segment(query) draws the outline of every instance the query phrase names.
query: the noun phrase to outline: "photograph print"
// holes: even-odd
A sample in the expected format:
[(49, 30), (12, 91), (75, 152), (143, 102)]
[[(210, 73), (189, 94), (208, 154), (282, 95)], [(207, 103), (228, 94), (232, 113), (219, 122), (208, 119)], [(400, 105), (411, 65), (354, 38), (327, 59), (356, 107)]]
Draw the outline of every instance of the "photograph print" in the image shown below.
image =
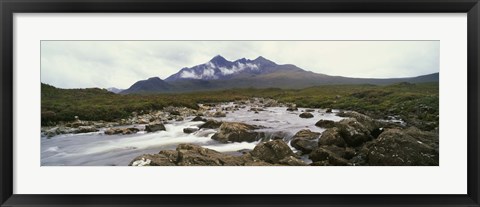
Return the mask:
[(341, 166), (439, 166), (439, 65), (440, 41), (41, 41), (41, 103), (40, 166), (293, 166), (316, 167)]

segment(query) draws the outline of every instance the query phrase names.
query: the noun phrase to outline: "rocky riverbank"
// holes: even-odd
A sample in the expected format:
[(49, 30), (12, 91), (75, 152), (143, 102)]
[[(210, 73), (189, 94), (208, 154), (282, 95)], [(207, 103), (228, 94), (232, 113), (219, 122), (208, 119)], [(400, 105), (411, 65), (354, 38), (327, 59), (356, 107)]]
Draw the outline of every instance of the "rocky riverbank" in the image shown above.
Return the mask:
[[(330, 122), (319, 119), (318, 126), (327, 128), (322, 134), (308, 130), (302, 130), (295, 134), (290, 142), (291, 146), (299, 151), (295, 154), (283, 139), (273, 140), (259, 143), (252, 151), (246, 152), (240, 156), (233, 156), (190, 144), (181, 144), (174, 150), (165, 150), (155, 154), (146, 154), (133, 159), (130, 165), (137, 166), (163, 166), (167, 165), (186, 166), (209, 165), (220, 166), (264, 166), (277, 165), (300, 166), (359, 166), (363, 165), (372, 166), (437, 166), (439, 161), (438, 142), (438, 133), (422, 131), (414, 127), (404, 127), (400, 124), (378, 121), (357, 112), (342, 112), (338, 114), (347, 118), (338, 122)], [(240, 123), (223, 123), (214, 137), (227, 137), (224, 142), (253, 141), (261, 139), (261, 135), (248, 131), (254, 128)], [(306, 156), (313, 162), (308, 164), (300, 159), (300, 156)]]
[[(151, 134), (159, 142), (163, 142), (161, 132), (168, 131), (169, 123), (187, 123), (180, 133), (192, 140), (196, 137), (204, 143), (212, 143), (213, 147), (203, 146), (188, 142), (176, 144), (174, 148), (160, 150), (155, 153), (144, 153), (130, 161), (129, 165), (136, 166), (267, 166), (275, 165), (296, 166), (392, 166), (407, 165), (412, 166), (439, 165), (438, 131), (422, 131), (400, 120), (377, 120), (357, 112), (326, 109), (299, 108), (293, 104), (283, 104), (271, 99), (254, 98), (228, 103), (212, 103), (200, 104), (197, 110), (181, 107), (167, 107), (160, 111), (141, 112), (133, 113), (131, 117), (113, 122), (93, 121), (83, 121), (77, 118), (74, 122), (60, 124), (54, 127), (42, 127), (42, 136), (47, 139), (62, 135), (75, 134), (82, 134), (120, 138), (140, 134)], [(236, 144), (240, 146), (244, 143), (249, 143), (250, 148), (240, 149), (234, 152), (228, 151), (220, 152), (214, 149)], [(136, 149), (139, 147), (127, 147), (125, 150)]]

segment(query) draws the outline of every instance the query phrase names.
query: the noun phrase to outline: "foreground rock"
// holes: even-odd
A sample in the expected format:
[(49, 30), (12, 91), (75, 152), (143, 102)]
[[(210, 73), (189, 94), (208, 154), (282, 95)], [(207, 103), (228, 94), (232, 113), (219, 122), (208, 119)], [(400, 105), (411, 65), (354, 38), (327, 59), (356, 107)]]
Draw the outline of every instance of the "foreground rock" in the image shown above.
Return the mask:
[(306, 129), (302, 130), (301, 130), (295, 134), (292, 138), (291, 143), (290, 141), (291, 146), (305, 154), (307, 154), (317, 147), (317, 141), (320, 135), (320, 133), (309, 131), (311, 130)]
[(363, 151), (366, 158), (366, 163), (369, 165), (388, 165), (401, 166), (405, 165), (410, 166), (435, 166), (439, 164), (438, 138), (438, 134), (430, 132), (421, 131), (413, 127), (404, 130), (400, 129), (388, 129), (382, 133), (380, 135), (375, 142), (369, 144)]
[(335, 122), (330, 120), (322, 120), (324, 119), (320, 120), (315, 124), (315, 126), (323, 128), (331, 128), (335, 126)]
[(179, 144), (175, 150), (163, 150), (156, 154), (147, 154), (139, 156), (132, 160), (129, 165), (132, 166), (262, 166), (279, 165), (300, 166), (304, 166), (307, 164), (298, 159), (283, 141), (276, 141), (268, 142), (258, 146), (251, 152), (245, 152), (245, 154), (241, 156), (234, 156), (222, 153), (192, 144)]
[(372, 140), (374, 136), (371, 136), (369, 128), (368, 128), (362, 123), (358, 121), (354, 118), (350, 118), (342, 120), (340, 122), (336, 123), (337, 132), (343, 139), (348, 146), (356, 147), (361, 145), (368, 141)]
[(164, 131), (166, 130), (165, 126), (161, 123), (153, 123), (155, 124), (150, 124), (145, 126), (145, 131), (149, 132)]
[(212, 137), (212, 139), (216, 140), (222, 143), (235, 142), (252, 142), (260, 140), (263, 137), (265, 137), (265, 134), (261, 132), (256, 132), (252, 130), (254, 130), (258, 128), (258, 127), (242, 123), (236, 122), (224, 122), (220, 127), (217, 133), (215, 133)]
[(325, 127), (328, 126), (327, 130), (322, 133), (318, 142), (318, 146), (309, 154), (309, 158), (314, 162), (310, 165), (359, 165), (382, 166), (399, 166), (403, 165), (412, 166), (435, 166), (439, 164), (438, 143), (438, 133), (433, 132), (423, 131), (413, 127), (406, 129), (401, 127), (393, 128), (383, 128), (392, 126), (386, 125), (358, 112), (339, 112), (342, 117), (350, 117), (334, 123), (324, 121), (320, 124)]
[(335, 127), (336, 128), (330, 128), (326, 130), (321, 134), (318, 144), (319, 146), (326, 145), (332, 145), (340, 147), (342, 147), (346, 146), (346, 142), (345, 141), (340, 134), (340, 133), (339, 129)]
[(313, 161), (312, 165), (333, 165), (337, 166), (352, 165), (350, 161), (348, 160), (351, 159), (355, 154), (355, 153), (352, 149), (348, 148), (344, 148), (335, 146), (321, 146), (313, 151), (310, 155), (309, 158)]
[(250, 153), (253, 157), (256, 157), (264, 161), (271, 163), (278, 163), (282, 160), (291, 156), (296, 158), (296, 156), (290, 148), (284, 141), (280, 140), (273, 140), (275, 141), (264, 142), (257, 145)]

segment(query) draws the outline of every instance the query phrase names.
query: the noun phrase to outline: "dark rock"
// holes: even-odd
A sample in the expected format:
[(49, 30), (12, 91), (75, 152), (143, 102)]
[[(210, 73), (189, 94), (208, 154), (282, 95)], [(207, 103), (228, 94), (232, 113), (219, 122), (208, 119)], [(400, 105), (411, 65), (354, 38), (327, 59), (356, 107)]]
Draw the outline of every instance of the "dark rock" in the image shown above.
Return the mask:
[(343, 147), (346, 145), (345, 141), (341, 136), (339, 132), (338, 128), (334, 127), (335, 128), (330, 128), (326, 130), (322, 133), (318, 142), (319, 147), (320, 146), (325, 145), (333, 145), (341, 147)]
[(312, 150), (316, 148), (318, 144), (316, 140), (308, 140), (301, 138), (297, 138), (295, 139), (294, 139), (290, 142), (291, 146), (298, 150), (300, 150), (303, 154), (307, 154), (311, 152)]
[(237, 157), (221, 153), (214, 150), (209, 149), (201, 147), (197, 145), (191, 144), (180, 144), (177, 146), (178, 156), (177, 165), (182, 166), (237, 166), (242, 165), (246, 162), (241, 157)]
[(241, 157), (244, 162), (243, 165), (246, 166), (272, 166), (273, 164), (266, 162), (256, 157), (254, 157), (250, 154), (252, 153), (247, 153), (243, 155)]
[(305, 112), (314, 112), (316, 110), (312, 109), (306, 109)]
[(356, 147), (361, 145), (366, 142), (373, 139), (368, 128), (359, 122), (354, 118), (349, 118), (347, 119), (341, 120), (340, 122), (336, 123), (336, 127), (338, 128), (338, 132), (348, 146)]
[(260, 140), (261, 138), (265, 136), (264, 133), (252, 131), (255, 129), (257, 129), (257, 127), (250, 125), (242, 123), (234, 122), (224, 122), (220, 127), (218, 132), (213, 135), (212, 138), (213, 139), (223, 143), (234, 142), (252, 142)]
[(316, 149), (311, 153), (310, 153), (309, 157), (313, 162), (324, 161), (328, 161), (329, 164), (332, 165), (338, 166), (351, 165), (349, 161), (344, 158), (349, 157), (351, 157), (351, 154), (346, 152), (345, 148), (342, 148), (334, 146), (321, 146)]
[(347, 117), (354, 118), (364, 126), (370, 131), (372, 131), (380, 127), (380, 123), (377, 121), (368, 116), (365, 115), (354, 111), (343, 111), (338, 113), (337, 112), (337, 116), (343, 117)]
[(303, 112), (305, 113), (301, 113), (299, 116), (299, 117), (304, 118), (313, 118), (314, 117), (313, 114), (312, 114), (308, 112)]
[[(179, 144), (175, 150), (163, 150), (156, 154), (147, 154), (139, 156), (132, 160), (129, 165), (134, 166), (264, 166), (279, 165), (302, 166), (306, 165), (303, 161), (299, 160), (291, 151), (289, 147), (282, 141), (278, 141), (281, 143), (270, 143), (259, 147), (256, 152), (256, 157), (252, 153), (246, 152), (240, 156), (234, 156), (222, 153), (192, 144)], [(263, 160), (257, 156), (263, 157), (265, 160)], [(267, 159), (273, 163), (266, 162)], [(289, 149), (291, 153), (287, 153)]]
[(130, 162), (129, 166), (175, 166), (176, 164), (176, 159), (172, 159), (167, 156), (163, 154), (144, 154), (146, 155), (142, 155), (135, 158)]
[(149, 132), (164, 131), (166, 130), (165, 126), (161, 123), (152, 123), (154, 124), (145, 125), (145, 131)]
[(287, 111), (298, 111), (298, 108), (295, 106), (289, 106), (287, 109)]
[(371, 133), (371, 134), (373, 138), (377, 138), (384, 130), (383, 128), (376, 128), (372, 130)]
[(328, 113), (332, 113), (332, 109), (331, 108), (327, 108), (325, 112)]
[(313, 140), (319, 138), (320, 134), (321, 133), (315, 132), (313, 132), (308, 129), (303, 129), (299, 131), (292, 137), (292, 139), (297, 138), (302, 138), (310, 140)]
[(317, 147), (317, 140), (319, 137), (320, 133), (313, 132), (307, 129), (303, 129), (305, 130), (301, 130), (294, 135), (291, 140), (290, 145), (296, 149), (301, 151), (302, 153), (307, 154)]
[(367, 147), (366, 154), (366, 161), (368, 165), (377, 165), (400, 166), (406, 165), (409, 166), (439, 166), (438, 135), (438, 134), (422, 131), (412, 127), (405, 130), (399, 129), (387, 129), (382, 133), (379, 136), (372, 144)]
[(197, 116), (191, 120), (194, 121), (201, 121), (205, 122), (208, 121), (204, 118), (200, 116)]
[(291, 166), (307, 166), (307, 164), (303, 161), (293, 156), (289, 156), (289, 157), (284, 158), (279, 161), (278, 164), (282, 165)]
[(198, 128), (185, 128), (184, 127), (183, 132), (188, 134), (198, 131)]
[(202, 125), (198, 128), (205, 128), (214, 129), (219, 128), (222, 124), (224, 122), (213, 120), (214, 119), (211, 119), (207, 120), (205, 124)]
[(331, 128), (335, 126), (335, 122), (330, 120), (324, 120), (322, 119), (318, 121), (315, 125), (315, 126), (323, 128)]
[(264, 142), (259, 144), (249, 153), (254, 157), (256, 157), (263, 161), (275, 164), (275, 163), (279, 163), (279, 161), (290, 156), (294, 156), (295, 158), (295, 155), (288, 145), (283, 141), (281, 140), (272, 140), (274, 141)]

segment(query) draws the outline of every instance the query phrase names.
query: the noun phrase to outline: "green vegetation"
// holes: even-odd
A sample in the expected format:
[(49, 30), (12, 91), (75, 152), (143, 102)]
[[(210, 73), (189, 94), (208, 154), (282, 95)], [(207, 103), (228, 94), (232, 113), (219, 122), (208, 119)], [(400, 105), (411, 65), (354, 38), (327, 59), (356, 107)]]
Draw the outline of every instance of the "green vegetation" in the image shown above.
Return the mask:
[(246, 99), (252, 97), (262, 97), (275, 99), (281, 102), (296, 103), (299, 107), (330, 108), (359, 111), (375, 118), (384, 118), (390, 115), (397, 115), (411, 124), (425, 130), (431, 130), (438, 126), (439, 104), (439, 87), (437, 82), (433, 83), (421, 83), (417, 84), (401, 83), (386, 86), (366, 85), (329, 85), (290, 90), (273, 88), (263, 89), (256, 89), (252, 88), (217, 91), (170, 94), (118, 95), (101, 89), (59, 89), (42, 83), (41, 95), (42, 99), (42, 125), (51, 125), (61, 121), (72, 121), (76, 115), (83, 120), (98, 120), (111, 121), (128, 117), (133, 112), (145, 113), (152, 110), (159, 110), (167, 106), (182, 106), (196, 109), (198, 103), (205, 103), (231, 101)]

